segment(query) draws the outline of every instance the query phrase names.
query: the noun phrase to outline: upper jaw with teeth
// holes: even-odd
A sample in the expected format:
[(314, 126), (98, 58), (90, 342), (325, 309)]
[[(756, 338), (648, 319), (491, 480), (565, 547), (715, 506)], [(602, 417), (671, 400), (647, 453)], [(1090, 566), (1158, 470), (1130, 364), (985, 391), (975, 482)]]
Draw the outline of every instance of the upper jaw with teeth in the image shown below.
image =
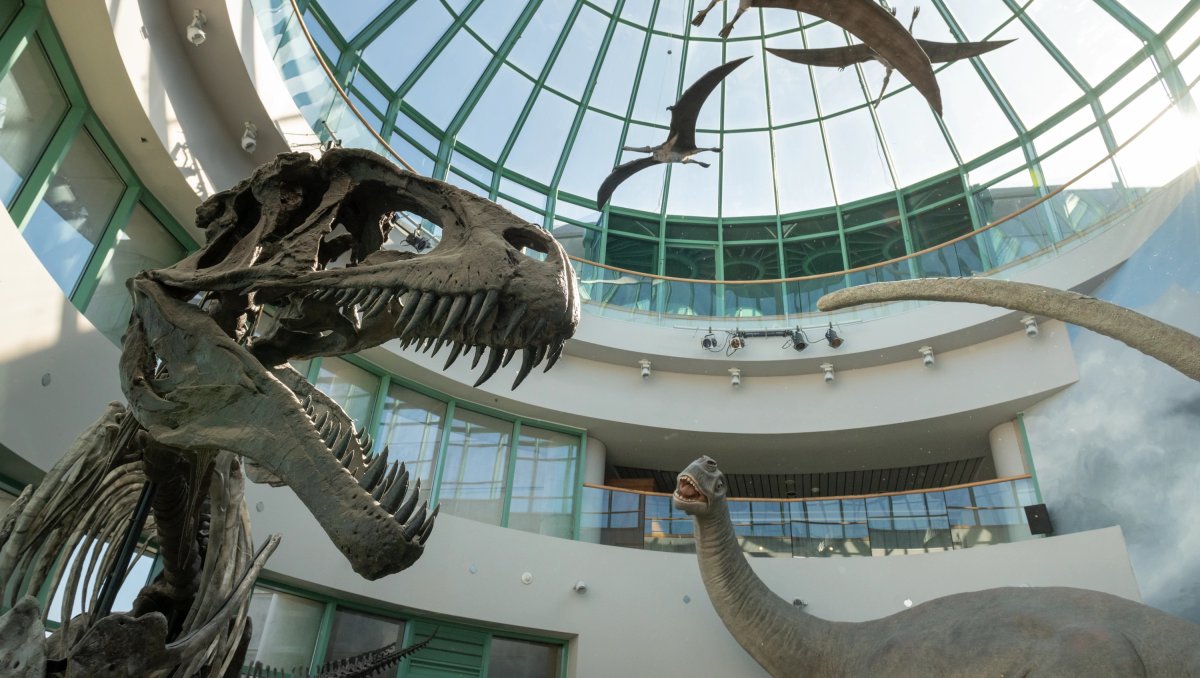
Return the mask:
[(678, 501), (688, 503), (707, 503), (707, 497), (692, 477), (682, 473), (678, 478), (677, 483), (677, 488), (673, 494), (673, 498)]

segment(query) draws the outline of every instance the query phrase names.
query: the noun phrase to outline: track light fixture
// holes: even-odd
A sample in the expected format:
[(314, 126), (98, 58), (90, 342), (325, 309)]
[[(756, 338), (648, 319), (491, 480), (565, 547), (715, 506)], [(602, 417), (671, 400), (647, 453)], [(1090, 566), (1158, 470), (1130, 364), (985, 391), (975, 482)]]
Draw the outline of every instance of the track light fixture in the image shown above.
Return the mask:
[(932, 347), (927, 345), (919, 348), (918, 351), (923, 357), (922, 362), (925, 367), (932, 367), (935, 363), (935, 359)]
[(205, 29), (207, 21), (205, 15), (198, 9), (193, 9), (193, 18), (186, 30), (186, 37), (193, 45), (198, 46), (204, 43), (207, 37)]
[(731, 386), (736, 388), (740, 387), (741, 383), (741, 368), (729, 368), (728, 371), (731, 375)]
[(720, 343), (710, 328), (709, 331), (702, 340), (702, 347), (706, 350), (712, 351), (716, 350)]
[(824, 363), (819, 366), (824, 371), (824, 381), (827, 383), (831, 383), (835, 380), (834, 373), (834, 366), (830, 363)]
[(1023, 316), (1020, 321), (1024, 326), (1026, 335), (1031, 338), (1038, 336), (1039, 330), (1036, 317), (1032, 315)]
[(831, 348), (839, 348), (844, 343), (844, 339), (838, 336), (837, 332), (833, 328), (832, 323), (830, 323), (827, 331), (824, 336), (827, 342)]
[(641, 369), (640, 372), (643, 380), (649, 379), (651, 375), (651, 361), (647, 359), (640, 359), (638, 363)]
[(794, 350), (798, 352), (803, 351), (808, 345), (808, 341), (806, 336), (801, 329), (798, 327), (792, 331), (790, 339)]
[(744, 348), (746, 345), (745, 337), (740, 333), (735, 331), (735, 332), (730, 338), (729, 343), (729, 347), (734, 351)]
[(429, 247), (430, 244), (428, 239), (424, 237), (419, 229), (417, 231), (408, 235), (407, 235), (404, 242), (413, 248), (415, 252), (420, 253)]

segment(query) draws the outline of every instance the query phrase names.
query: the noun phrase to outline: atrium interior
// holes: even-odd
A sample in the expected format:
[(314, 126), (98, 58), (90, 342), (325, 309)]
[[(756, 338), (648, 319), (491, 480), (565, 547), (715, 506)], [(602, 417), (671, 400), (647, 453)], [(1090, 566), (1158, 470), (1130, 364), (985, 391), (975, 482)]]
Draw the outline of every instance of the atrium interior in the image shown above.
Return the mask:
[[(546, 265), (560, 248), (578, 296), (578, 326), (544, 371), (428, 341), (402, 340), (290, 360), (295, 372), (346, 412), (370, 453), (403, 462), (438, 521), (420, 560), (402, 572), (370, 581), (359, 576), (301, 497), (286, 485), (247, 481), (244, 495), (255, 547), (282, 534), (249, 599), (253, 631), (242, 664), (315, 668), (387, 645), (433, 640), (386, 675), (574, 678), (655, 674), (767, 675), (727, 633), (701, 582), (692, 518), (672, 502), (679, 472), (703, 454), (720, 462), (737, 539), (757, 575), (777, 594), (823, 620), (859, 621), (884, 617), (948, 594), (1000, 587), (1069, 586), (1116, 594), (1200, 624), (1200, 494), (1200, 384), (1124, 344), (1048, 316), (968, 303), (893, 301), (824, 312), (818, 299), (860, 285), (930, 278), (981, 278), (1071, 289), (1200, 335), (1200, 0), (870, 0), (891, 12), (933, 61), (927, 78), (887, 60), (847, 27), (802, 11), (751, 7), (721, 36), (740, 3), (718, 2), (701, 23), (702, 0), (0, 0), (0, 313), (0, 509), (42, 478), (126, 387), (118, 370), (134, 304), (126, 280), (144, 270), (171, 267), (214, 241), (197, 217), (280, 153), (364, 149), (400, 169), (498, 205), (558, 243), (554, 249), (519, 240), (520, 255)], [(420, 205), (386, 215), (384, 255), (416, 262), (459, 238)], [(164, 567), (151, 538), (133, 559), (112, 610), (127, 609)], [(62, 605), (64, 584), (39, 592), (52, 631), (81, 610)], [(684, 139), (701, 150), (683, 161), (642, 161), (644, 150)]]

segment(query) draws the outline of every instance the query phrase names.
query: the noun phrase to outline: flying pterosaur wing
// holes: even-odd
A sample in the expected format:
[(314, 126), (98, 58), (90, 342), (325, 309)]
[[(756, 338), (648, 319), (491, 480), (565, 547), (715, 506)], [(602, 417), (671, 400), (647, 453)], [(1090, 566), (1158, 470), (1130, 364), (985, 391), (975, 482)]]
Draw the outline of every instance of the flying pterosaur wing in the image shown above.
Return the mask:
[(597, 198), (597, 209), (602, 209), (609, 200), (616, 187), (634, 174), (644, 169), (661, 163), (652, 157), (645, 157), (636, 159), (618, 166), (605, 178), (598, 191)]
[(752, 57), (744, 57), (723, 64), (707, 72), (688, 87), (673, 107), (670, 126), (669, 139), (674, 139), (674, 148), (678, 150), (689, 150), (695, 148), (695, 130), (699, 112), (707, 98), (721, 81), (731, 72)]
[(851, 65), (868, 61), (874, 57), (873, 51), (864, 44), (857, 44), (845, 47), (808, 49), (778, 49), (769, 47), (765, 50), (779, 57), (797, 63), (815, 66), (844, 68)]
[(914, 37), (891, 13), (873, 0), (752, 0), (751, 7), (774, 8), (803, 12), (831, 22), (845, 29), (871, 48), (903, 75), (926, 99), (935, 112), (941, 117), (942, 105), (939, 89), (930, 60)]
[(936, 63), (952, 62), (960, 59), (974, 57), (991, 51), (1008, 44), (1014, 40), (970, 42), (938, 42), (937, 41), (917, 40), (929, 58), (931, 62)]

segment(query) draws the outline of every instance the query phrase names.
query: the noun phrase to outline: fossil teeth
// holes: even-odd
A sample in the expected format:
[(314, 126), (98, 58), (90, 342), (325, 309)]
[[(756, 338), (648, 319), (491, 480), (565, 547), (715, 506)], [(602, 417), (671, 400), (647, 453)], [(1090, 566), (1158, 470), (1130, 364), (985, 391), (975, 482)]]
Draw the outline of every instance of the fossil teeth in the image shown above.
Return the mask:
[(435, 520), (440, 510), (440, 504), (438, 504), (430, 515), (421, 531), (419, 538), (419, 544), (426, 544), (433, 528)]
[(546, 322), (544, 318), (538, 318), (528, 331), (522, 336), (521, 343), (527, 345), (534, 344), (540, 336), (541, 332), (546, 327)]
[(406, 541), (411, 541), (420, 531), (423, 526), (426, 517), (427, 507), (427, 503), (423, 503), (417, 511), (413, 518), (405, 524), (403, 532)]
[(437, 298), (436, 294), (432, 292), (422, 293), (408, 322), (399, 336), (408, 336), (412, 334), (421, 323), (425, 319)]
[(499, 294), (497, 289), (488, 290), (482, 304), (479, 314), (474, 323), (473, 328), (476, 332), (482, 327), (491, 314), (495, 312), (498, 306)]
[(449, 310), (444, 324), (438, 336), (439, 339), (444, 338), (456, 327), (462, 318), (468, 302), (467, 297), (459, 295), (455, 297)]
[(349, 301), (350, 304), (355, 305), (363, 305), (363, 301), (372, 296), (377, 291), (373, 288), (361, 288), (356, 291), (354, 295)]
[(443, 367), (443, 371), (447, 370), (456, 360), (462, 351), (465, 345), (462, 342), (454, 342), (449, 355)]
[(557, 362), (561, 356), (565, 344), (565, 340), (556, 340), (554, 346), (547, 351), (547, 363), (544, 372), (548, 372)]
[(472, 360), (471, 369), (475, 369), (479, 362), (487, 346), (481, 344), (481, 345), (476, 346), (475, 352)]
[(328, 417), (325, 423), (318, 428), (320, 435), (323, 440), (331, 440), (331, 434), (335, 427), (335, 425), (340, 426), (340, 422), (337, 421), (335, 417)]
[(323, 429), (329, 418), (329, 410), (322, 410), (320, 414), (314, 419), (314, 424), (315, 428), (319, 431)]
[(387, 289), (378, 288), (380, 289), (373, 289), (361, 303), (362, 313), (365, 318), (373, 317), (389, 303), (391, 295)]
[(501, 365), (503, 367), (507, 367), (507, 366), (518, 351), (518, 349), (514, 348), (506, 349), (505, 354), (502, 360)]
[(371, 492), (383, 477), (387, 464), (389, 448), (385, 446), (383, 450), (370, 463), (359, 484), (366, 492)]
[(482, 305), (484, 297), (484, 293), (480, 291), (475, 293), (471, 298), (468, 309), (462, 320), (463, 323), (469, 323), (476, 315), (476, 314)]
[(535, 354), (533, 360), (533, 367), (538, 366), (543, 361), (547, 354), (548, 350), (548, 345), (540, 344), (535, 347)]
[(430, 353), (430, 357), (435, 357), (445, 343), (445, 340), (441, 338), (436, 338), (438, 339), (433, 340), (433, 347)]
[(345, 304), (356, 295), (358, 290), (351, 288), (337, 290), (334, 296), (334, 301), (336, 305), (341, 305)]
[(430, 325), (434, 326), (438, 325), (441, 320), (445, 315), (453, 302), (454, 298), (448, 295), (439, 298), (436, 306), (430, 319)]
[(383, 481), (378, 484), (372, 493), (373, 500), (380, 501), (397, 477), (399, 470), (399, 464), (392, 464), (390, 470)]
[(318, 291), (316, 294), (312, 295), (312, 299), (318, 301), (325, 301), (337, 295), (341, 291), (336, 288), (327, 288)]
[(536, 355), (536, 351), (531, 348), (525, 348), (522, 352), (522, 363), (518, 373), (510, 389), (515, 390), (529, 374), (533, 367), (537, 364), (535, 359)]
[(478, 379), (472, 386), (477, 387), (488, 379), (499, 369), (501, 360), (503, 356), (504, 350), (498, 347), (492, 347), (488, 358), (488, 362), (482, 373)]
[(349, 444), (353, 432), (351, 427), (346, 427), (330, 446), (331, 452), (345, 467), (353, 456), (348, 454)]
[(401, 506), (397, 509), (393, 517), (398, 522), (402, 524), (406, 523), (414, 508), (419, 498), (420, 490), (420, 478), (416, 478), (413, 489), (408, 495)]
[(301, 403), (302, 410), (306, 412), (311, 408), (312, 398), (311, 394), (306, 394), (304, 398)]
[(403, 460), (399, 465), (397, 478), (388, 488), (380, 502), (384, 510), (390, 513), (394, 513), (405, 496), (409, 482), (409, 473), (406, 468)]
[(350, 305), (345, 307), (345, 314), (347, 318), (351, 323), (355, 330), (360, 330), (362, 326), (363, 314), (359, 306), (355, 305)]
[[(402, 309), (394, 325), (394, 329), (398, 331), (405, 327), (416, 309), (417, 302), (422, 298), (422, 293), (418, 290), (410, 290), (399, 296)], [(397, 336), (404, 338), (402, 333)]]
[(499, 341), (505, 341), (508, 337), (518, 325), (523, 317), (527, 309), (527, 305), (523, 303), (514, 310), (505, 327), (499, 337)]
[(327, 427), (328, 431), (322, 433), (322, 439), (326, 442), (326, 446), (331, 448), (334, 443), (339, 437), (342, 431), (342, 425), (340, 421), (333, 420)]

